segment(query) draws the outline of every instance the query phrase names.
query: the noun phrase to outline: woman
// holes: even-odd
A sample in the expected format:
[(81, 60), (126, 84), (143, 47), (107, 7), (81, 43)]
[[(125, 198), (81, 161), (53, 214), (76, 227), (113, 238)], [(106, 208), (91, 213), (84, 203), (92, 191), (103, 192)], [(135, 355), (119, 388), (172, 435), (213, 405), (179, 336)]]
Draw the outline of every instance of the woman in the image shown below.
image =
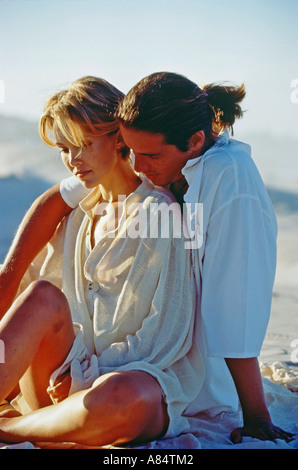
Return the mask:
[[(20, 381), (21, 394), (17, 401), (25, 416), (0, 418), (0, 441), (10, 442), (31, 441), (70, 441), (88, 445), (103, 445), (139, 442), (179, 434), (188, 426), (182, 412), (198, 393), (203, 376), (201, 356), (192, 340), (195, 305), (195, 289), (189, 250), (185, 249), (182, 216), (169, 193), (155, 186), (132, 169), (128, 150), (119, 136), (118, 124), (114, 117), (116, 108), (123, 95), (109, 83), (94, 77), (85, 77), (73, 83), (69, 89), (56, 94), (47, 103), (40, 122), (41, 137), (47, 144), (59, 147), (65, 165), (91, 192), (71, 215), (63, 221), (46, 249), (38, 255), (25, 275), (21, 285), (22, 292), (0, 322), (0, 338), (5, 344), (5, 363), (0, 366), (0, 401), (6, 398)], [(148, 237), (148, 219), (156, 234), (165, 215), (169, 224), (168, 236)], [(173, 236), (177, 226), (181, 227), (181, 237)]]

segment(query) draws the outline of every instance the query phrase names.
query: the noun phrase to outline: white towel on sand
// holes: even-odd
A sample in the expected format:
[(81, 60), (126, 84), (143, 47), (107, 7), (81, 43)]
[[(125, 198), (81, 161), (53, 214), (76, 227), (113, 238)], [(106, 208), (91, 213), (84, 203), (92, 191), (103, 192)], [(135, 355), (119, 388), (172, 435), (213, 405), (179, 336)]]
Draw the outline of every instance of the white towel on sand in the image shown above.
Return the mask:
[[(261, 365), (261, 371), (266, 377), (263, 377), (263, 382), (266, 402), (274, 424), (289, 432), (297, 435), (288, 443), (282, 440), (270, 441), (262, 441), (249, 437), (243, 437), (242, 443), (234, 445), (231, 441), (229, 437), (232, 430), (241, 425), (241, 413), (230, 413), (224, 412), (212, 417), (209, 416), (205, 413), (201, 413), (197, 417), (190, 420), (191, 430), (174, 438), (164, 439), (152, 442), (136, 448), (141, 449), (236, 449), (298, 449), (298, 393), (290, 390), (297, 386), (298, 374), (298, 368), (285, 366), (281, 363), (274, 363), (271, 365)], [(1, 449), (31, 449), (38, 448), (33, 443), (27, 442), (11, 445), (4, 444), (0, 444)]]

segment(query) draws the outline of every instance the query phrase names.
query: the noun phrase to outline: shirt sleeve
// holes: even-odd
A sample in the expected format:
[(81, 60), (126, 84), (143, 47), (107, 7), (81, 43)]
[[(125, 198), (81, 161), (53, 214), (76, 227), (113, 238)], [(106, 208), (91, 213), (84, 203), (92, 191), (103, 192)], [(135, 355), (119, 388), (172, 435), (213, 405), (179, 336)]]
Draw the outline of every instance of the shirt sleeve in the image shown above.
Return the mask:
[(239, 196), (219, 210), (210, 220), (206, 236), (205, 253), (202, 266), (202, 316), (208, 352), (208, 356), (238, 358), (259, 356), (266, 331), (271, 309), (272, 292), (275, 274), (276, 262), (276, 231), (267, 214), (263, 211), (257, 198), (250, 196)]
[(62, 197), (68, 206), (72, 208), (76, 208), (83, 199), (90, 193), (89, 189), (85, 188), (75, 176), (71, 176), (71, 177), (63, 179), (60, 184), (60, 192)]

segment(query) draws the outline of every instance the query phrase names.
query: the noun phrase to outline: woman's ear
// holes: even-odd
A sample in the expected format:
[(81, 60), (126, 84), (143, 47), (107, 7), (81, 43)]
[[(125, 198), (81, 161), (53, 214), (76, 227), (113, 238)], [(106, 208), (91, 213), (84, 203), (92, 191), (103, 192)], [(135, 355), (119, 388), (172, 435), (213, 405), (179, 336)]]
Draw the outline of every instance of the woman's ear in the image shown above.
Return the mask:
[(116, 146), (117, 148), (121, 146), (121, 144), (122, 146), (124, 142), (121, 134), (120, 129), (119, 129), (116, 134)]
[(122, 137), (120, 130), (119, 130), (116, 135), (116, 150), (119, 155), (124, 159), (129, 155), (130, 151), (128, 147), (126, 145)]

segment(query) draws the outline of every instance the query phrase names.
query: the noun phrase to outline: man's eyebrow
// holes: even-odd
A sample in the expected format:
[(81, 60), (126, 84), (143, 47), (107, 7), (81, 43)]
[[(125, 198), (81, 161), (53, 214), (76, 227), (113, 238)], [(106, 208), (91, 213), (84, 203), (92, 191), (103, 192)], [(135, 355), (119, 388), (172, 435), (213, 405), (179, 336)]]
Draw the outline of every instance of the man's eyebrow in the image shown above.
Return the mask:
[(142, 152), (138, 153), (141, 155), (148, 156), (157, 156), (160, 154), (158, 153), (140, 153)]

